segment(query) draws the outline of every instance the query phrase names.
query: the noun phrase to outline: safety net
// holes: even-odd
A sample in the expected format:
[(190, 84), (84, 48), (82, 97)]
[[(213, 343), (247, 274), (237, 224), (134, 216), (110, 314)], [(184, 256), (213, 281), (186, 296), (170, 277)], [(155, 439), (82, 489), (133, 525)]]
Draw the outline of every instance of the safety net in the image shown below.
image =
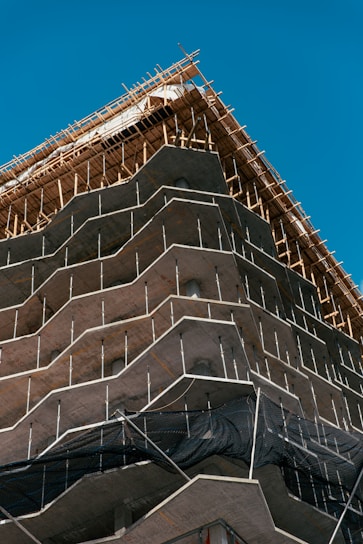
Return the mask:
[[(363, 486), (356, 485), (363, 467), (363, 440), (361, 434), (342, 430), (332, 426), (310, 421), (288, 411), (261, 394), (258, 404), (255, 395), (238, 397), (214, 409), (189, 411), (126, 413), (127, 417), (139, 428), (144, 437), (117, 412), (111, 420), (85, 432), (38, 457), (11, 463), (0, 467), (0, 503), (13, 517), (39, 511), (85, 475), (148, 460), (158, 463), (168, 470), (175, 470), (144, 436), (146, 436), (183, 470), (213, 455), (241, 460), (250, 465), (252, 454), (255, 468), (270, 464), (279, 466), (286, 485), (292, 494), (329, 514), (339, 518), (350, 497), (350, 503), (343, 520), (342, 529), (346, 542), (362, 543), (363, 519)], [(0, 519), (4, 519), (6, 515), (0, 514)]]

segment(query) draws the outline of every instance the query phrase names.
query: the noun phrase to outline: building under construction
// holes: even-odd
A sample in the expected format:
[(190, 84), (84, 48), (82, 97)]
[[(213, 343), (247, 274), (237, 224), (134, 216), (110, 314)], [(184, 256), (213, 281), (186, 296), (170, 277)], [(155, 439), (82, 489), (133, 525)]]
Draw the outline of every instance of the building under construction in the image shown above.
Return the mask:
[(289, 189), (199, 70), (196, 51), (164, 71), (159, 66), (116, 100), (0, 168), (0, 336), (0, 434), (0, 541), (7, 544), (132, 543), (173, 544), (316, 544), (361, 543), (363, 539), (363, 378), (363, 297), (327, 247)]

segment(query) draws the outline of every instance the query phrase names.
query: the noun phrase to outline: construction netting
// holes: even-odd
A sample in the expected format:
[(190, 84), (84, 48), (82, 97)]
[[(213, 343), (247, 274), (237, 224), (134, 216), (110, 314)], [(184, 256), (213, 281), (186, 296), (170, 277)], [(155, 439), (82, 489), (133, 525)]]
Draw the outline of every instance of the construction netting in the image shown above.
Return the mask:
[[(272, 464), (279, 466), (288, 489), (300, 499), (331, 515), (339, 518), (350, 498), (350, 503), (343, 520), (342, 530), (347, 542), (360, 544), (363, 540), (363, 485), (356, 486), (363, 464), (363, 441), (362, 434), (344, 431), (332, 426), (310, 421), (289, 412), (263, 395), (259, 399), (258, 417), (256, 418), (256, 397), (252, 395), (237, 398), (217, 408), (203, 411), (145, 412), (126, 415), (142, 432), (183, 470), (213, 455), (223, 456), (250, 464), (253, 450), (254, 468)], [(161, 454), (118, 413), (113, 419), (84, 433), (39, 457), (17, 462), (0, 467), (0, 503), (13, 517), (39, 511), (85, 475), (131, 464), (144, 460), (152, 460), (168, 470), (174, 469)], [(349, 496), (355, 486), (354, 498)]]

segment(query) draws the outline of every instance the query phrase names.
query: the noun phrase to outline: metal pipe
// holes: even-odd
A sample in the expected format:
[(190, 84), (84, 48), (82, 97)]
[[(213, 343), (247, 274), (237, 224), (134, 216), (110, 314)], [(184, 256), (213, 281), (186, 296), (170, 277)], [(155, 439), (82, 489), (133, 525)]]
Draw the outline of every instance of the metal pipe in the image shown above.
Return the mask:
[(24, 533), (34, 542), (38, 544), (43, 544), (39, 540), (30, 533), (23, 525), (6, 510), (1, 505), (0, 507), (0, 511), (10, 520)]
[[(164, 452), (144, 433), (139, 428), (135, 423), (119, 409), (115, 411), (118, 412), (124, 420), (128, 422), (133, 429), (137, 432), (170, 464), (171, 464), (180, 475), (189, 482), (191, 479), (183, 470)], [(121, 418), (116, 418), (119, 420)]]
[(253, 439), (251, 455), (251, 459), (249, 473), (249, 479), (252, 479), (253, 475), (254, 459), (255, 455), (256, 443), (257, 432), (258, 416), (259, 412), (260, 394), (260, 388), (258, 388), (257, 393), (256, 405), (255, 412), (255, 417), (253, 435)]
[(345, 515), (351, 503), (360, 483), (363, 473), (363, 466), (357, 478), (349, 498), (340, 517), (333, 533), (330, 539), (328, 544), (333, 544), (333, 542), (339, 530)]

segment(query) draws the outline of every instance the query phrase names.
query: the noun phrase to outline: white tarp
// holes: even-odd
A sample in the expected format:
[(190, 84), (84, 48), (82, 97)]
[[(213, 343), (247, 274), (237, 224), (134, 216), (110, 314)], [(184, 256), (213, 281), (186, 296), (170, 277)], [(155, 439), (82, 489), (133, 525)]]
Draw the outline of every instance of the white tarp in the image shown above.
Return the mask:
[[(82, 135), (74, 142), (58, 147), (44, 159), (39, 161), (19, 174), (16, 178), (9, 181), (0, 187), (0, 193), (9, 189), (26, 180), (33, 173), (38, 169), (43, 166), (62, 153), (66, 152), (79, 146), (92, 141), (95, 137), (99, 137), (105, 140), (120, 132), (126, 128), (135, 124), (143, 117), (148, 97), (157, 97), (171, 101), (175, 100), (181, 97), (185, 91), (189, 91), (196, 87), (192, 84), (187, 84), (162, 85), (151, 92), (136, 103), (106, 122)], [(198, 87), (199, 92), (204, 92), (203, 87)]]

